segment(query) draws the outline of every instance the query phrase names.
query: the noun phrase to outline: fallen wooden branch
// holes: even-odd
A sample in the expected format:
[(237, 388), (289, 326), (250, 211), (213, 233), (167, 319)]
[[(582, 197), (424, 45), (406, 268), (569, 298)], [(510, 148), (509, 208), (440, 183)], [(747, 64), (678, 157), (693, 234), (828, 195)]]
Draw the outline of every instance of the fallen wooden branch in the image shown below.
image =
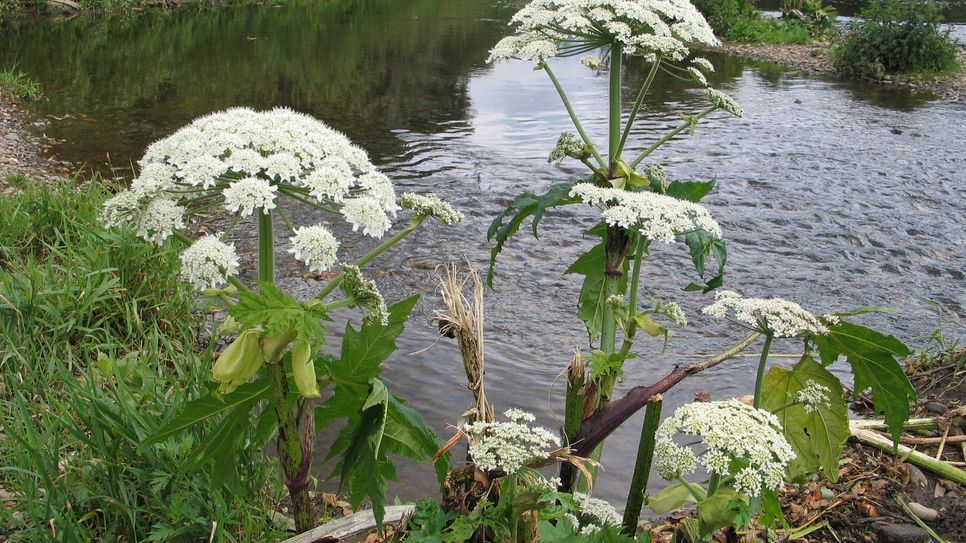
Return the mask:
[(886, 452), (900, 456), (908, 462), (931, 471), (943, 478), (966, 485), (966, 472), (944, 461), (936, 459), (901, 444), (896, 445), (889, 439), (869, 429), (867, 425), (860, 424), (867, 421), (850, 421), (851, 434), (861, 442)]

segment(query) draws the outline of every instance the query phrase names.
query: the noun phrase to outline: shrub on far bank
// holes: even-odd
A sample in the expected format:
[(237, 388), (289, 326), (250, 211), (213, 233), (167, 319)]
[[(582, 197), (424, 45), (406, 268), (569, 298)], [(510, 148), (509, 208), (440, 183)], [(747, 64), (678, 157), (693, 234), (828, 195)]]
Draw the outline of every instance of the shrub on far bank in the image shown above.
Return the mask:
[(949, 31), (943, 31), (940, 24), (942, 19), (938, 5), (932, 2), (919, 2), (915, 0), (873, 0), (862, 13), (863, 21), (853, 24), (849, 33), (833, 53), (837, 69), (850, 77), (880, 79), (886, 74), (899, 73), (938, 73), (952, 71), (958, 68), (956, 45), (949, 35)]
[(748, 43), (808, 43), (817, 35), (823, 33), (804, 20), (794, 20), (767, 18), (762, 15), (749, 0), (694, 0), (694, 4), (703, 15), (719, 37), (735, 42)]

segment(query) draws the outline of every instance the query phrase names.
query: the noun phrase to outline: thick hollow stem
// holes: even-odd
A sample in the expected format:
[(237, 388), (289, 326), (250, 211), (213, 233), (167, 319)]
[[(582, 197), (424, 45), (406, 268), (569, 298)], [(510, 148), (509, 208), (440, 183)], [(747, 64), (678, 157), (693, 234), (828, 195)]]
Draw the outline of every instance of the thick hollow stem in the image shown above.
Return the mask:
[[(278, 435), (277, 442), (279, 458), (282, 464), (285, 480), (291, 499), (297, 530), (303, 532), (312, 528), (313, 521), (310, 498), (308, 494), (308, 484), (314, 435), (314, 424), (311, 407), (303, 400), (290, 400), (288, 382), (282, 362), (266, 364), (266, 371), (270, 386), (272, 406), (275, 410), (278, 422)], [(272, 214), (258, 213), (258, 277), (260, 282), (274, 283), (274, 236)]]
[(762, 386), (769, 352), (774, 335), (770, 333), (765, 335), (765, 340), (762, 351), (757, 370), (757, 375), (755, 384), (754, 399), (753, 405), (756, 409), (761, 407)]
[(660, 394), (650, 398), (647, 402), (635, 465), (623, 518), (622, 531), (627, 535), (631, 536), (635, 535), (647, 487), (655, 445), (655, 436), (660, 420), (662, 405), (662, 398)]
[(619, 157), (619, 145), (621, 133), (621, 98), (622, 46), (620, 42), (615, 41), (611, 46), (609, 81), (609, 145), (608, 149), (610, 173), (613, 177), (615, 162)]
[(563, 88), (551, 69), (548, 63), (544, 62), (542, 66), (544, 70), (549, 76), (563, 103), (578, 133), (602, 168), (608, 165), (599, 153), (581, 124), (578, 117)]
[[(628, 304), (628, 317), (635, 315), (637, 311), (639, 292), (640, 275), (642, 270), (643, 256), (647, 243), (647, 239), (642, 236), (638, 235), (635, 246), (634, 262), (632, 267), (632, 271), (629, 284), (630, 292)], [(632, 346), (638, 328), (637, 323), (634, 319), (629, 319), (620, 352), (621, 357), (627, 356)]]

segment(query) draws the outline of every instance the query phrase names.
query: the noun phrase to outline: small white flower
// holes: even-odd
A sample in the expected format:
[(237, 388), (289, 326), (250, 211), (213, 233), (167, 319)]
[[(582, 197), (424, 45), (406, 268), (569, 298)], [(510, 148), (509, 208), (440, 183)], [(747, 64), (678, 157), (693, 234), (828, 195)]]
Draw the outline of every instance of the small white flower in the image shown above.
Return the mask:
[(232, 183), (222, 191), (225, 200), (224, 207), (232, 213), (239, 212), (241, 216), (250, 216), (255, 209), (261, 209), (262, 213), (267, 214), (269, 210), (273, 209), (277, 206), (274, 201), (278, 188), (263, 179), (250, 177)]
[(476, 465), (484, 471), (500, 470), (509, 475), (517, 472), (534, 461), (546, 458), (550, 452), (549, 447), (557, 448), (560, 444), (559, 438), (553, 433), (543, 427), (531, 427), (526, 423), (533, 420), (532, 415), (512, 408), (505, 413), (512, 420), (508, 422), (475, 422), (462, 428), (469, 438), (469, 453)]
[(147, 165), (141, 169), (140, 175), (131, 182), (130, 190), (142, 198), (153, 198), (170, 189), (174, 186), (174, 169), (166, 164), (156, 163), (152, 163)]
[(681, 327), (687, 326), (687, 318), (682, 308), (675, 302), (669, 302), (662, 306), (662, 313)]
[(691, 64), (698, 69), (706, 73), (711, 73), (715, 71), (713, 64), (705, 58), (698, 57), (691, 60)]
[(706, 94), (706, 98), (716, 107), (726, 111), (737, 117), (743, 117), (743, 111), (739, 104), (730, 96), (722, 92), (712, 88), (707, 88), (705, 92)]
[(352, 168), (344, 159), (337, 157), (326, 157), (300, 182), (303, 186), (310, 189), (310, 195), (314, 197), (321, 203), (325, 198), (335, 202), (342, 202), (354, 183)]
[(353, 231), (357, 231), (361, 226), (363, 234), (380, 239), (391, 226), (391, 220), (378, 201), (367, 197), (345, 198), (342, 209), (342, 213), (348, 223), (353, 224)]
[(803, 388), (799, 390), (796, 396), (796, 401), (804, 406), (806, 413), (813, 413), (818, 411), (822, 408), (832, 405), (829, 398), (831, 391), (828, 387), (813, 380), (808, 380)]
[(692, 66), (687, 68), (687, 70), (694, 80), (701, 84), (703, 86), (707, 86), (708, 84), (706, 77), (702, 71), (695, 67)]
[(603, 526), (619, 526), (622, 521), (622, 516), (607, 501), (600, 499), (591, 497), (581, 492), (574, 492), (574, 498), (580, 508), (580, 512), (582, 516), (590, 517), (591, 523), (584, 526), (594, 526), (598, 530)]
[(448, 203), (444, 201), (434, 194), (424, 195), (419, 195), (412, 193), (404, 193), (399, 200), (403, 208), (413, 210), (416, 214), (435, 217), (439, 221), (444, 224), (450, 225), (458, 223), (462, 221), (464, 217), (462, 213), (456, 210)]
[(581, 64), (589, 69), (597, 72), (601, 72), (607, 70), (607, 66), (605, 62), (600, 57), (596, 56), (586, 56), (581, 58)]
[(134, 192), (130, 190), (123, 190), (112, 197), (104, 203), (99, 216), (99, 221), (107, 228), (118, 227), (127, 223), (131, 220), (133, 215), (138, 211), (142, 199)]
[(764, 299), (760, 298), (744, 298), (735, 291), (720, 291), (716, 293), (715, 302), (703, 308), (702, 313), (718, 318), (730, 317), (739, 323), (757, 331), (779, 337), (789, 338), (810, 335), (824, 335), (828, 333), (828, 329), (812, 314), (802, 308), (799, 304), (779, 298)]
[(186, 210), (173, 200), (163, 197), (158, 197), (153, 200), (139, 213), (134, 224), (138, 236), (147, 241), (160, 245), (176, 230), (186, 227), (183, 216)]
[(181, 253), (180, 259), (182, 264), (180, 275), (182, 279), (191, 284), (198, 290), (218, 287), (227, 281), (226, 277), (235, 275), (238, 271), (238, 258), (233, 245), (226, 244), (214, 236), (206, 236), (195, 242)]
[[(735, 476), (735, 490), (751, 496), (759, 496), (763, 489), (778, 490), (781, 486), (784, 472), (789, 462), (795, 458), (795, 454), (785, 437), (777, 417), (767, 411), (754, 408), (734, 399), (728, 401), (692, 403), (678, 408), (672, 416), (661, 423), (656, 435), (655, 466), (662, 477), (671, 480), (692, 472), (697, 468), (700, 458), (690, 448), (676, 444), (671, 438), (678, 433), (698, 436), (707, 448), (700, 460), (710, 473)], [(742, 460), (748, 466), (731, 473), (731, 460)]]
[(282, 151), (283, 152), (277, 152), (265, 158), (264, 165), (264, 170), (266, 175), (271, 178), (286, 182), (301, 176), (302, 170), (302, 165), (300, 160), (291, 153)]
[(296, 228), (294, 237), (290, 238), (293, 245), (289, 252), (294, 254), (296, 259), (305, 263), (310, 270), (318, 273), (330, 269), (337, 261), (337, 252), (340, 245), (336, 238), (328, 229), (321, 225)]
[(184, 183), (193, 186), (200, 186), (206, 189), (216, 184), (219, 177), (227, 172), (229, 165), (219, 159), (209, 155), (202, 155), (190, 159), (179, 169), (178, 174)]
[(389, 322), (389, 313), (385, 302), (374, 281), (365, 278), (357, 266), (345, 264), (342, 268), (342, 277), (339, 287), (345, 295), (353, 300), (353, 305), (367, 309), (365, 321), (369, 323), (376, 323), (386, 327)]

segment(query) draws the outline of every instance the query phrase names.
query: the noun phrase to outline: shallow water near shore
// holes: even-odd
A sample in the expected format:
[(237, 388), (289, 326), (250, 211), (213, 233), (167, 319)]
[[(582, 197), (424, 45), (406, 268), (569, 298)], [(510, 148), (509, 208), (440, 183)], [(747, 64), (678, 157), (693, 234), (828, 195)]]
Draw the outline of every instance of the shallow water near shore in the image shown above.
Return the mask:
[[(342, 1), (225, 8), (191, 8), (130, 18), (80, 18), (62, 23), (39, 22), (0, 33), (0, 63), (16, 65), (41, 82), (46, 96), (30, 113), (50, 123), (45, 132), (60, 141), (53, 150), (59, 157), (103, 170), (137, 161), (146, 145), (202, 114), (231, 106), (290, 107), (319, 117), (365, 147), (402, 191), (436, 192), (465, 212), (467, 221), (456, 228), (428, 225), (370, 268), (389, 299), (399, 300), (415, 292), (424, 295), (386, 373), (397, 389), (445, 437), (470, 400), (455, 344), (436, 338), (431, 319), (437, 304), (435, 266), (465, 259), (484, 270), (490, 252), (484, 234), (491, 219), (518, 193), (584, 174), (574, 163), (555, 168), (545, 160), (559, 133), (572, 127), (546, 75), (523, 62), (486, 66), (487, 50), (502, 36), (518, 2), (463, 0), (411, 0), (374, 2)], [(718, 179), (705, 203), (723, 227), (730, 248), (726, 286), (751, 296), (782, 296), (820, 313), (884, 304), (897, 312), (862, 319), (913, 343), (937, 325), (927, 299), (963, 316), (966, 307), (966, 108), (894, 88), (816, 78), (734, 58), (709, 56), (718, 68), (711, 84), (733, 95), (746, 110), (741, 120), (719, 112), (700, 124), (695, 136), (682, 135), (653, 156), (675, 179)], [(547, 213), (538, 240), (522, 229), (497, 261), (496, 292), (487, 292), (487, 392), (499, 410), (512, 406), (535, 411), (542, 425), (556, 426), (562, 417), (563, 382), (557, 379), (577, 346), (586, 349), (586, 336), (574, 310), (580, 280), (562, 273), (593, 241), (583, 233), (595, 223), (594, 211), (576, 206)], [(618, 393), (739, 340), (742, 331), (699, 314), (712, 297), (679, 290), (695, 278), (684, 244), (654, 247), (644, 269), (644, 295), (681, 302), (691, 322), (662, 352), (661, 340), (642, 338)], [(659, 80), (627, 151), (631, 156), (705, 104), (699, 91), (676, 80)], [(583, 68), (574, 58), (552, 64), (594, 140), (605, 142), (607, 79)], [(719, 399), (752, 391), (756, 353), (751, 352), (681, 384), (667, 395), (666, 412), (706, 390)], [(599, 496), (622, 503), (637, 444), (640, 415), (609, 439), (596, 491)], [(394, 492), (406, 500), (436, 492), (430, 469), (406, 464)], [(281, 259), (282, 284), (308, 296), (320, 287), (289, 259)], [(336, 225), (347, 258), (363, 254), (373, 243), (350, 236), (344, 225)], [(647, 70), (629, 62), (624, 102), (629, 102)], [(305, 223), (320, 220), (309, 209), (291, 210)], [(249, 255), (255, 249), (242, 230), (235, 237)], [(778, 343), (776, 354), (798, 346)]]

